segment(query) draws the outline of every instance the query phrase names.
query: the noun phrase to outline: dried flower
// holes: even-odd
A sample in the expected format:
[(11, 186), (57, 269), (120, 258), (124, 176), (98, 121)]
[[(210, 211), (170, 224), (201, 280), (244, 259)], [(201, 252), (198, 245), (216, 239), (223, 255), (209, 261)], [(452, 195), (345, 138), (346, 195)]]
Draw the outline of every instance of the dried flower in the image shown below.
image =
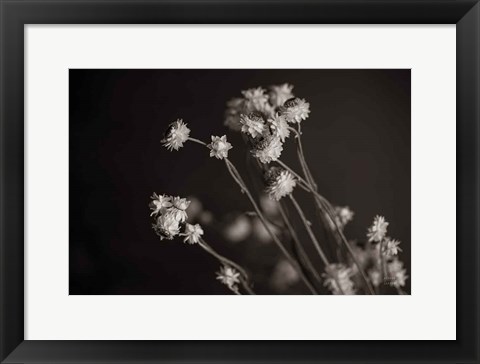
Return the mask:
[(187, 218), (187, 215), (186, 210), (190, 204), (190, 201), (186, 201), (188, 200), (184, 198), (181, 198), (177, 196), (173, 198), (172, 207), (169, 211), (174, 216), (176, 220), (180, 222), (184, 222)]
[(375, 241), (375, 242), (379, 242), (385, 237), (389, 223), (384, 220), (386, 219), (382, 216), (377, 215), (374, 219), (372, 226), (368, 229), (367, 236), (370, 242)]
[(296, 181), (293, 175), (289, 172), (283, 169), (276, 167), (271, 167), (267, 173), (267, 184), (266, 191), (271, 199), (278, 201), (283, 197), (292, 194), (293, 190), (296, 185)]
[(268, 119), (268, 122), (273, 135), (279, 137), (282, 142), (284, 142), (286, 138), (290, 137), (290, 132), (288, 124), (286, 121), (285, 116), (281, 115), (277, 113), (275, 115)]
[(390, 257), (397, 255), (402, 249), (398, 246), (400, 245), (400, 241), (393, 239), (387, 237), (384, 243), (382, 250), (382, 252), (385, 256)]
[(354, 285), (351, 279), (352, 273), (351, 268), (347, 268), (342, 264), (331, 264), (325, 267), (325, 273), (321, 275), (325, 278), (324, 286), (327, 286), (334, 295), (344, 294), (347, 295), (354, 295), (355, 293)]
[(283, 147), (280, 138), (270, 135), (265, 136), (265, 137), (255, 144), (254, 149), (252, 153), (255, 157), (259, 159), (261, 163), (270, 163), (271, 161), (275, 161), (280, 157)]
[(204, 233), (204, 232), (200, 225), (198, 224), (193, 225), (188, 223), (185, 226), (185, 230), (183, 235), (185, 236), (184, 241), (184, 243), (187, 242), (191, 244), (195, 244), (198, 243), (201, 237)]
[(342, 207), (338, 206), (336, 207), (335, 208), (335, 212), (338, 219), (341, 225), (344, 226), (349, 222), (353, 220), (354, 212), (347, 206)]
[(171, 196), (162, 195), (158, 195), (154, 192), (152, 196), (151, 195), (152, 200), (149, 206), (150, 206), (152, 212), (150, 216), (157, 215), (158, 213), (163, 214), (166, 210), (172, 206), (171, 200)]
[(235, 269), (229, 266), (225, 265), (219, 269), (221, 270), (215, 274), (217, 274), (217, 279), (221, 281), (221, 283), (225, 284), (228, 288), (234, 292), (238, 292), (238, 288), (237, 284), (240, 283), (239, 276), (240, 278), (240, 273)]
[(381, 274), (379, 270), (373, 268), (369, 270), (368, 271), (368, 275), (370, 280), (375, 287), (377, 287), (380, 285), (381, 281)]
[(249, 89), (241, 92), (245, 99), (245, 104), (246, 108), (249, 112), (258, 111), (264, 111), (268, 102), (268, 97), (265, 93), (265, 90), (260, 87)]
[(190, 130), (182, 120), (183, 119), (178, 119), (169, 125), (168, 129), (164, 138), (161, 142), (167, 149), (171, 151), (180, 149), (183, 145), (189, 138)]
[(341, 229), (343, 229), (347, 223), (353, 220), (354, 212), (347, 206), (342, 207), (338, 206), (334, 206), (334, 215), (335, 222), (334, 224), (329, 215), (328, 217), (328, 221), (329, 221), (332, 228), (332, 229), (336, 229), (336, 225)]
[(244, 112), (245, 106), (245, 100), (242, 98), (233, 98), (227, 102), (227, 108), (225, 112), (225, 118), (224, 125), (228, 127), (234, 131), (240, 131), (242, 126), (240, 122), (240, 115)]
[(270, 86), (270, 90), (269, 95), (271, 104), (275, 106), (276, 107), (282, 106), (287, 100), (293, 98), (294, 96), (292, 93), (293, 86), (288, 84), (289, 83), (285, 83), (281, 85), (274, 85)]
[(281, 110), (281, 114), (285, 116), (287, 122), (292, 123), (299, 123), (303, 120), (306, 120), (308, 117), (310, 112), (309, 107), (309, 103), (303, 99), (295, 98), (291, 98), (285, 102)]
[(210, 149), (210, 157), (216, 157), (217, 159), (221, 159), (228, 158), (228, 151), (233, 148), (232, 147), (230, 143), (226, 141), (226, 137), (225, 135), (221, 137), (215, 136), (211, 137), (212, 142), (206, 146)]
[(406, 271), (403, 267), (403, 262), (402, 262), (396, 258), (395, 259), (387, 264), (387, 268), (389, 275), (389, 280), (392, 285), (398, 288), (401, 287), (405, 286), (408, 276), (406, 275)]
[(153, 224), (153, 228), (156, 233), (160, 238), (160, 240), (167, 239), (172, 241), (173, 237), (179, 234), (179, 221), (175, 218), (174, 214), (173, 214), (168, 211), (166, 213), (158, 217), (155, 224)]
[(265, 122), (262, 116), (258, 112), (254, 112), (247, 115), (243, 114), (240, 116), (241, 130), (243, 133), (250, 134), (254, 138), (255, 138), (263, 133), (265, 126)]

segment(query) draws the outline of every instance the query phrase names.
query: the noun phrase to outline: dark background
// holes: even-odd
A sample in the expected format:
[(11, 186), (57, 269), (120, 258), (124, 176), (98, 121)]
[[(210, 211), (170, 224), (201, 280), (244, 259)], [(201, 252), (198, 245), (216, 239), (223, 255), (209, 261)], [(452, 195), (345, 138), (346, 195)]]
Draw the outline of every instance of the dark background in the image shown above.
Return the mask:
[[(211, 135), (226, 135), (234, 147), (228, 155), (245, 175), (245, 147), (240, 136), (223, 126), (225, 102), (247, 88), (288, 82), (294, 85), (294, 95), (307, 99), (311, 106), (310, 118), (303, 122), (303, 138), (306, 155), (321, 192), (334, 204), (350, 206), (355, 212), (355, 217), (346, 230), (346, 237), (364, 239), (366, 231), (376, 213), (384, 215), (390, 223), (389, 235), (402, 241), (402, 258), (410, 276), (411, 182), (411, 129), (410, 70), (70, 70), (70, 294), (226, 294), (226, 288), (213, 279), (219, 264), (197, 246), (184, 245), (180, 240), (160, 241), (151, 228), (150, 212), (148, 206), (152, 192), (184, 196), (196, 195), (213, 214), (218, 224), (211, 228), (205, 228), (206, 238), (217, 250), (253, 270), (263, 272), (257, 276), (260, 293), (271, 293), (260, 277), (271, 271), (271, 266), (265, 266), (276, 252), (248, 241), (233, 246), (224, 242), (218, 230), (222, 220), (232, 212), (252, 210), (249, 203), (234, 184), (222, 162), (209, 157), (208, 151), (193, 143), (188, 143), (179, 152), (169, 152), (159, 143), (168, 124), (182, 117), (192, 131), (191, 136), (207, 141)], [(295, 156), (295, 147), (291, 139), (282, 155), (282, 160), (299, 171)], [(308, 195), (298, 193), (300, 202), (306, 206), (311, 202)], [(405, 289), (410, 292), (410, 278)]]

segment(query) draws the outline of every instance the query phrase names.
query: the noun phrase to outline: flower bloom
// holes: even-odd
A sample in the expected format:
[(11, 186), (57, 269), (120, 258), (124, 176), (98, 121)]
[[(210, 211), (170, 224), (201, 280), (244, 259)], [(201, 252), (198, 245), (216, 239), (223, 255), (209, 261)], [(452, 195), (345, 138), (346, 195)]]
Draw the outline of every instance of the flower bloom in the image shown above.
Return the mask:
[(185, 226), (184, 236), (185, 234), (184, 242), (189, 242), (190, 244), (194, 244), (198, 243), (201, 237), (204, 233), (204, 232), (200, 225), (198, 224), (193, 225), (188, 223)]
[(342, 264), (330, 264), (325, 268), (325, 272), (321, 275), (325, 278), (324, 286), (327, 286), (334, 295), (338, 295), (342, 294), (349, 295), (354, 295), (355, 293), (354, 285), (351, 279), (352, 273), (351, 268), (347, 268)]
[(252, 152), (253, 155), (260, 160), (261, 163), (270, 163), (271, 161), (275, 161), (280, 157), (283, 147), (280, 138), (270, 135), (266, 135), (263, 139), (256, 143)]
[(292, 93), (293, 86), (288, 84), (289, 83), (285, 83), (281, 85), (274, 85), (270, 86), (270, 90), (269, 95), (271, 104), (276, 107), (282, 106), (287, 100), (293, 98), (294, 96)]
[(370, 242), (375, 241), (375, 242), (379, 242), (385, 237), (389, 223), (384, 220), (386, 219), (382, 216), (377, 215), (374, 219), (372, 226), (368, 229), (367, 236)]
[(406, 275), (406, 271), (403, 267), (403, 262), (402, 262), (396, 258), (395, 259), (387, 264), (387, 268), (389, 275), (389, 280), (393, 286), (397, 287), (398, 288), (405, 286), (408, 276)]
[(166, 210), (172, 206), (171, 200), (171, 196), (162, 195), (158, 195), (154, 192), (152, 196), (151, 195), (152, 200), (150, 204), (150, 207), (152, 211), (151, 216), (159, 214), (163, 214)]
[[(353, 220), (354, 212), (347, 206), (342, 207), (338, 206), (334, 207), (334, 216), (336, 225), (340, 228), (343, 229), (347, 223)], [(333, 224), (331, 219), (327, 219), (331, 223), (333, 230), (337, 227)]]
[(187, 215), (186, 210), (190, 204), (190, 201), (188, 201), (184, 198), (177, 197), (173, 197), (172, 207), (170, 211), (178, 222), (183, 222), (187, 219)]
[(241, 130), (243, 133), (250, 134), (254, 138), (255, 138), (263, 133), (265, 127), (265, 123), (263, 118), (260, 113), (255, 112), (247, 115), (243, 114), (240, 116)]
[(260, 87), (249, 89), (241, 92), (245, 99), (245, 106), (249, 112), (258, 111), (263, 111), (267, 107), (268, 101), (268, 97), (265, 93), (266, 90)]
[(234, 131), (240, 131), (242, 126), (240, 122), (240, 116), (243, 112), (245, 107), (245, 100), (242, 98), (233, 98), (227, 102), (227, 108), (225, 112), (225, 118), (224, 125), (228, 127)]
[(212, 142), (206, 146), (210, 149), (210, 157), (215, 157), (218, 159), (228, 158), (228, 152), (231, 148), (232, 150), (232, 145), (226, 140), (226, 136), (225, 135), (221, 137), (215, 136), (211, 137)]
[(154, 230), (160, 238), (160, 240), (166, 239), (171, 240), (177, 235), (179, 234), (179, 221), (175, 218), (174, 214), (173, 214), (168, 211), (166, 213), (158, 217), (155, 224), (152, 225)]
[(309, 103), (303, 99), (295, 98), (291, 98), (285, 102), (281, 110), (281, 114), (285, 116), (287, 122), (292, 123), (299, 123), (303, 120), (305, 120), (308, 118), (310, 111), (309, 107)]
[(152, 226), (157, 235), (160, 236), (160, 240), (166, 239), (171, 240), (175, 236), (179, 234), (180, 224), (186, 221), (187, 217), (186, 210), (191, 202), (184, 198), (162, 195), (157, 195), (155, 192), (152, 197), (153, 201), (150, 202), (150, 207), (153, 211), (151, 215), (156, 215), (155, 222)]
[(267, 176), (267, 184), (266, 191), (271, 199), (278, 201), (283, 197), (291, 194), (293, 190), (296, 185), (296, 181), (293, 175), (289, 172), (280, 168), (273, 167), (268, 170)]
[(217, 279), (221, 281), (221, 283), (225, 284), (228, 288), (234, 292), (238, 292), (238, 288), (237, 284), (240, 283), (239, 276), (240, 278), (240, 273), (235, 269), (229, 266), (225, 265), (224, 266), (220, 268), (220, 271), (216, 273), (217, 277)]
[(284, 142), (286, 138), (290, 137), (290, 132), (288, 124), (284, 116), (277, 113), (275, 115), (268, 119), (268, 122), (273, 135), (279, 137), (282, 142)]
[(182, 120), (183, 119), (178, 119), (178, 120), (170, 124), (166, 134), (164, 138), (161, 142), (169, 151), (175, 150), (179, 150), (188, 139), (189, 138), (190, 130)]
[(393, 239), (387, 237), (383, 247), (382, 251), (385, 256), (390, 257), (397, 255), (402, 249), (398, 246), (400, 245), (400, 241)]

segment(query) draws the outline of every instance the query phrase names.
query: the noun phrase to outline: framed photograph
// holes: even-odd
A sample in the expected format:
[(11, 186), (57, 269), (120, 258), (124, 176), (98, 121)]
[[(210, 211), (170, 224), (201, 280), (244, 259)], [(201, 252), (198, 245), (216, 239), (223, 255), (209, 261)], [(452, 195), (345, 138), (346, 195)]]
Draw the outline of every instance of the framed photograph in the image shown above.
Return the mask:
[(88, 1), (1, 1), (1, 231), (0, 363), (68, 362), (275, 363), (373, 362), (400, 363), (426, 362), (479, 363), (478, 271), (480, 11), (479, 1), (267, 1)]

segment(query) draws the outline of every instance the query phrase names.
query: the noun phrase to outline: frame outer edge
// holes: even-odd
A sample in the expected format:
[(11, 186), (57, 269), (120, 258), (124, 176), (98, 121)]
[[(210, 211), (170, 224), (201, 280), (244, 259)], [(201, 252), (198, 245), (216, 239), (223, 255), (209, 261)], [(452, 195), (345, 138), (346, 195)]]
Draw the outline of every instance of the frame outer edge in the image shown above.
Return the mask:
[[(0, 58), (1, 62), (0, 125), (0, 264), (0, 362), (24, 341), (24, 149), (24, 102), (24, 41), (22, 15), (12, 3), (0, 1), (1, 23), (1, 51)], [(11, 86), (7, 93), (7, 85)]]
[[(480, 323), (478, 309), (480, 298), (479, 284), (480, 280), (479, 266), (480, 262), (479, 247), (480, 243), (479, 224), (480, 196), (480, 105), (480, 2), (475, 5), (457, 24), (457, 162), (457, 238), (462, 242), (457, 245), (457, 338), (466, 341), (463, 345), (469, 345), (464, 355), (469, 355), (465, 361), (478, 363), (480, 359), (480, 342), (479, 337)], [(473, 313), (474, 318), (464, 313)], [(459, 331), (459, 322), (463, 324)]]
[[(40, 348), (36, 352), (28, 349), (28, 342), (23, 342), (24, 327), (23, 306), (24, 301), (23, 284), (23, 244), (13, 244), (23, 240), (23, 177), (23, 162), (20, 167), (18, 161), (23, 160), (23, 125), (14, 124), (23, 120), (23, 93), (24, 89), (23, 62), (23, 24), (30, 22), (25, 20), (25, 7), (15, 7), (13, 1), (0, 1), (1, 42), (0, 49), (1, 70), (0, 110), (0, 294), (0, 362), (19, 362), (50, 361), (56, 354), (46, 352)], [(465, 318), (473, 325), (474, 333), (473, 338), (465, 338), (473, 347), (463, 348), (462, 357), (455, 361), (477, 363), (479, 359), (479, 316), (477, 312), (479, 298), (478, 281), (479, 283), (478, 257), (479, 230), (478, 226), (479, 196), (479, 118), (480, 34), (480, 7), (478, 1), (462, 3), (476, 4), (457, 24), (457, 120), (459, 128), (456, 136), (465, 142), (457, 144), (461, 163), (456, 164), (459, 169), (461, 186), (457, 186), (457, 196), (458, 206), (471, 214), (458, 213), (458, 228), (468, 232), (464, 238), (473, 240), (471, 245), (467, 246), (457, 253), (458, 262), (467, 262), (464, 266), (457, 264), (457, 270), (464, 278), (470, 278), (474, 273), (473, 284), (462, 282), (457, 286), (458, 294), (463, 296), (463, 302), (459, 302), (458, 309), (465, 308), (476, 316)], [(45, 18), (61, 19), (63, 15), (57, 12)], [(16, 86), (13, 91), (6, 94), (6, 85)], [(17, 3), (38, 5), (42, 1), (24, 2)], [(31, 17), (41, 24), (42, 15)], [(67, 1), (59, 0), (57, 5), (65, 7)], [(67, 361), (75, 361), (74, 357), (69, 357)], [(42, 349), (49, 347), (46, 342)], [(94, 5), (91, 1), (82, 2)]]

